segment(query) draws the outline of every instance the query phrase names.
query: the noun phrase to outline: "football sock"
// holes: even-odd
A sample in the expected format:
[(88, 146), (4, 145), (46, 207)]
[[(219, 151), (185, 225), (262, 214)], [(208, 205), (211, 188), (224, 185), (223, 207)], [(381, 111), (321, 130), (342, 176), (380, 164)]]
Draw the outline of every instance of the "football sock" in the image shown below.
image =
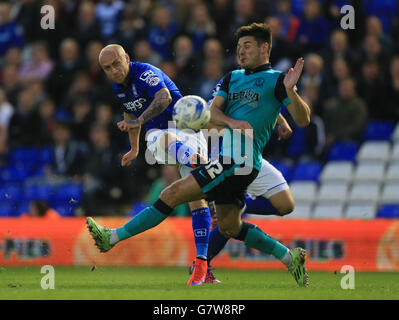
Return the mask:
[(170, 142), (168, 146), (168, 151), (169, 155), (176, 159), (178, 163), (192, 167), (190, 163), (190, 158), (193, 153), (196, 153), (196, 151), (190, 147), (184, 144), (179, 140), (175, 140), (171, 142)]
[(209, 239), (208, 256), (208, 265), (210, 265), (211, 260), (217, 255), (218, 255), (220, 251), (224, 248), (229, 239), (224, 236), (219, 230), (218, 226), (217, 226), (212, 229)]
[(257, 197), (256, 199), (252, 199), (247, 195), (246, 199), (246, 203), (247, 207), (245, 211), (245, 213), (253, 214), (266, 215), (280, 215), (279, 211), (272, 205), (270, 201), (262, 196)]
[(167, 218), (169, 214), (174, 210), (171, 208), (162, 201), (163, 200), (158, 199), (153, 206), (148, 207), (144, 209), (123, 226), (120, 228), (115, 229), (117, 237), (119, 241), (124, 240), (154, 227), (160, 223)]
[(195, 244), (197, 252), (197, 257), (200, 257), (206, 259), (207, 257), (208, 246), (210, 230), (211, 222), (211, 216), (209, 207), (197, 209), (192, 211), (192, 225), (194, 236)]
[(249, 247), (254, 248), (262, 252), (273, 255), (275, 257), (280, 260), (283, 260), (286, 256), (287, 252), (289, 252), (289, 249), (276, 240), (271, 237), (262, 231), (258, 226), (251, 224), (247, 222), (242, 222), (241, 230), (237, 236), (236, 239), (243, 241)]

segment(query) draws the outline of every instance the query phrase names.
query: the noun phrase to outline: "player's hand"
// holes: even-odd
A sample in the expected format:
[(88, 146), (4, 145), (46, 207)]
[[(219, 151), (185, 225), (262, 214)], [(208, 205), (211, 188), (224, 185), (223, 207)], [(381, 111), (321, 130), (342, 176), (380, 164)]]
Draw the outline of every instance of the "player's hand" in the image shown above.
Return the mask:
[(304, 64), (304, 60), (303, 58), (299, 58), (296, 63), (294, 67), (295, 68), (290, 68), (287, 74), (284, 78), (283, 82), (286, 89), (290, 90), (294, 88), (298, 81), (303, 69)]
[(137, 120), (123, 120), (117, 123), (118, 128), (122, 131), (126, 132), (130, 130), (131, 129), (139, 128), (141, 126), (140, 122), (136, 119)]
[(284, 139), (288, 139), (292, 134), (292, 129), (286, 121), (282, 121), (284, 122), (279, 123), (278, 128), (278, 140)]
[(241, 133), (242, 134), (251, 138), (252, 140), (253, 138), (253, 129), (249, 122), (240, 120), (236, 120), (234, 119), (230, 121), (229, 126), (231, 129), (235, 130), (239, 130)]
[(137, 157), (138, 153), (138, 152), (134, 150), (131, 150), (125, 154), (124, 155), (122, 158), (121, 163), (122, 167), (129, 166), (133, 160)]

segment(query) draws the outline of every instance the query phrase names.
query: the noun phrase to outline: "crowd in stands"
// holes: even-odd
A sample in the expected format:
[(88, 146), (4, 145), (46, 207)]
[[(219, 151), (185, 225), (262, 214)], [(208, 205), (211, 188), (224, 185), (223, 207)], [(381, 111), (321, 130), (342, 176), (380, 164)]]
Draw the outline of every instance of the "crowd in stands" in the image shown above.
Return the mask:
[[(166, 176), (165, 181), (170, 180), (171, 172), (162, 172), (160, 167), (149, 166), (144, 160), (145, 143), (142, 138), (140, 157), (127, 169), (120, 166), (121, 157), (129, 148), (128, 136), (117, 129), (116, 123), (122, 116), (121, 108), (113, 93), (111, 84), (106, 78), (98, 63), (98, 55), (103, 46), (112, 43), (120, 43), (133, 61), (147, 62), (160, 68), (177, 84), (183, 95), (194, 94), (207, 98), (215, 85), (225, 73), (236, 68), (234, 32), (239, 26), (255, 22), (268, 22), (274, 35), (270, 60), (274, 69), (287, 71), (301, 55), (305, 60), (304, 70), (297, 89), (313, 110), (311, 124), (305, 129), (297, 128), (283, 109), (294, 130), (293, 137), (286, 141), (272, 140), (265, 151), (265, 158), (292, 161), (307, 159), (323, 162), (327, 153), (336, 142), (349, 140), (360, 143), (366, 124), (372, 120), (399, 122), (399, 6), (396, 0), (385, 1), (371, 0), (213, 0), (22, 0), (17, 1), (0, 1), (0, 172), (0, 185), (8, 168), (15, 166), (12, 162), (14, 152), (23, 148), (34, 148), (48, 152), (48, 158), (43, 165), (31, 170), (22, 182), (39, 181), (68, 181), (81, 185), (83, 192), (81, 203), (82, 214), (91, 215), (125, 213), (120, 205), (125, 203), (129, 208), (136, 202), (145, 201), (153, 183), (159, 177)], [(355, 14), (355, 29), (340, 29), (340, 8), (346, 4), (353, 5)], [(55, 10), (55, 29), (42, 29), (40, 7), (51, 4)]]

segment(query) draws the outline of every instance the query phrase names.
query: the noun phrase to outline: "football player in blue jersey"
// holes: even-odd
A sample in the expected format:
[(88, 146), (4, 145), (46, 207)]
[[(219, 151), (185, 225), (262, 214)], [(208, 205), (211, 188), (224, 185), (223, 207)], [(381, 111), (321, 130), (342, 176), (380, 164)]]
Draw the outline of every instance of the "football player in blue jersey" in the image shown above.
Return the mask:
[[(128, 133), (131, 149), (122, 157), (121, 166), (127, 166), (137, 157), (139, 150), (139, 140), (141, 127), (145, 126), (146, 130), (147, 150), (151, 152), (145, 156), (152, 155), (158, 163), (169, 165), (179, 165), (179, 171), (182, 176), (188, 175), (190, 171), (202, 162), (207, 164), (207, 143), (202, 133), (194, 133), (183, 132), (172, 127), (172, 113), (175, 102), (182, 97), (177, 87), (168, 76), (159, 69), (149, 64), (137, 62), (131, 62), (129, 56), (120, 45), (112, 44), (103, 48), (99, 56), (99, 63), (109, 79), (113, 81), (113, 88), (117, 97), (122, 105), (124, 120), (117, 123), (119, 129)], [(206, 260), (210, 226), (210, 212), (206, 201), (202, 199), (188, 203), (192, 214), (192, 224), (197, 253), (198, 264)], [(193, 278), (203, 278), (207, 270), (199, 265), (197, 274), (193, 274), (188, 283), (189, 285), (196, 284)], [(111, 244), (117, 242), (122, 236), (116, 230), (111, 230)]]
[[(119, 241), (129, 238), (153, 227), (167, 218), (176, 206), (182, 203), (199, 199), (215, 200), (219, 230), (227, 238), (231, 237), (244, 242), (248, 247), (257, 249), (264, 253), (271, 254), (283, 263), (300, 286), (308, 286), (308, 277), (305, 266), (306, 250), (299, 248), (289, 249), (265, 233), (257, 226), (241, 220), (241, 214), (248, 186), (255, 180), (262, 166), (262, 152), (268, 141), (280, 111), (281, 105), (285, 105), (296, 123), (301, 126), (309, 125), (310, 118), (310, 109), (294, 89), (302, 71), (304, 62), (301, 57), (285, 76), (280, 72), (272, 69), (269, 62), (271, 46), (271, 32), (269, 27), (263, 24), (255, 23), (238, 28), (237, 33), (237, 53), (242, 70), (235, 70), (226, 75), (217, 94), (210, 107), (212, 120), (215, 124), (226, 127), (226, 132), (223, 137), (222, 149), (218, 159), (194, 169), (189, 175), (176, 181), (162, 191), (158, 200), (151, 206), (144, 209), (134, 218), (117, 230)], [(99, 225), (89, 217), (87, 223), (92, 236), (100, 250), (109, 251), (116, 242), (111, 243), (112, 232)], [(200, 263), (207, 267), (207, 261)], [(196, 274), (197, 263), (193, 275)], [(200, 284), (206, 279), (201, 279)]]

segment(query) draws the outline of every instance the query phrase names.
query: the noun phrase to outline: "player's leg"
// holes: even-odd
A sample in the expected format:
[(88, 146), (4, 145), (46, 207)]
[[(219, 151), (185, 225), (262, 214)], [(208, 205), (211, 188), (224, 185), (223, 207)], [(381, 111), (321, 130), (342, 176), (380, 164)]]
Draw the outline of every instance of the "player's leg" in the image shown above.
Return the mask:
[(305, 249), (297, 248), (290, 250), (282, 244), (264, 232), (256, 225), (246, 222), (241, 222), (241, 214), (240, 210), (234, 210), (231, 205), (224, 205), (222, 206), (217, 206), (216, 212), (220, 231), (226, 238), (231, 237), (244, 242), (248, 247), (256, 249), (264, 253), (271, 254), (282, 262), (293, 276), (297, 283), (301, 286), (308, 286), (308, 278), (305, 267)]
[(110, 230), (97, 224), (92, 218), (87, 218), (87, 226), (101, 252), (105, 252), (109, 250), (118, 242), (129, 238), (154, 227), (166, 219), (177, 205), (187, 202), (201, 199), (206, 197), (197, 182), (192, 175), (190, 175), (176, 181), (162, 191), (158, 200), (152, 205), (144, 209), (122, 227)]
[(194, 148), (188, 143), (184, 143), (180, 137), (176, 133), (172, 132), (166, 132), (160, 136), (159, 144), (163, 150), (167, 153), (180, 164), (185, 165), (189, 167), (194, 168), (203, 163), (207, 163), (207, 159), (204, 157)]

